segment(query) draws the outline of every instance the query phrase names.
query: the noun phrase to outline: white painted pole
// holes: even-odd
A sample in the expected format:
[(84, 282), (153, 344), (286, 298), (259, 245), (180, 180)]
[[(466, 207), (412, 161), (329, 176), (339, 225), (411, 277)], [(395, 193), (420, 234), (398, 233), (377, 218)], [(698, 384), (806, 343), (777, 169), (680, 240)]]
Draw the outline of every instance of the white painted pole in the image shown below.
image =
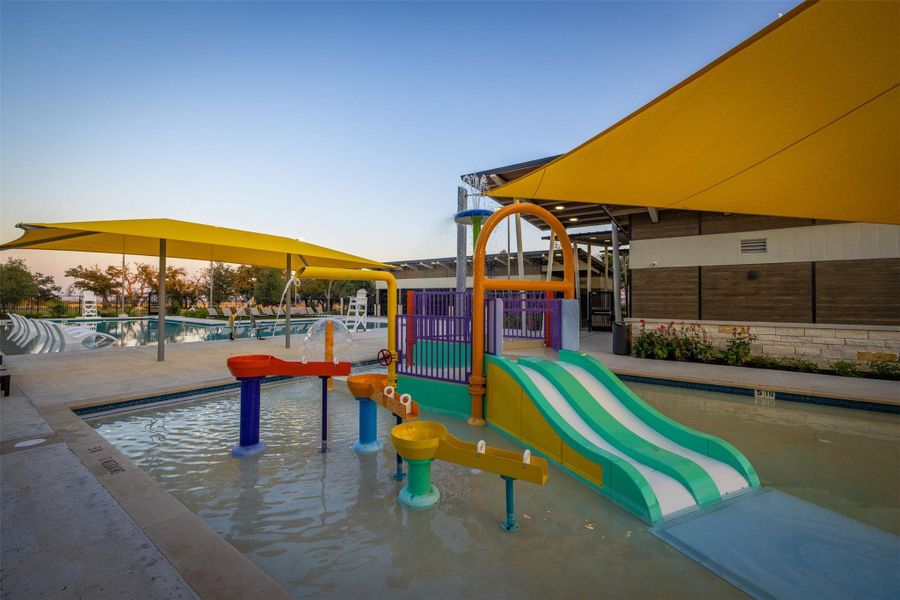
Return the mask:
[(209, 291), (208, 308), (213, 308), (213, 301), (214, 279), (214, 273), (213, 262), (214, 261), (210, 260), (210, 269)]
[(157, 359), (160, 363), (165, 360), (165, 338), (166, 328), (165, 324), (166, 308), (166, 265), (167, 239), (160, 239), (159, 248), (158, 298), (158, 348)]

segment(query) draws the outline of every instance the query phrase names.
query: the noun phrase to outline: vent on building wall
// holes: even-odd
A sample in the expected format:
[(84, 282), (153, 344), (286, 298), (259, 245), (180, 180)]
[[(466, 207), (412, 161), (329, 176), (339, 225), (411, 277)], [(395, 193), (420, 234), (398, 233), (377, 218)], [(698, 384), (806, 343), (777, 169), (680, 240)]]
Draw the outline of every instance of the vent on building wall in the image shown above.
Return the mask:
[(767, 253), (767, 238), (756, 238), (754, 239), (745, 239), (740, 241), (740, 254), (750, 254)]

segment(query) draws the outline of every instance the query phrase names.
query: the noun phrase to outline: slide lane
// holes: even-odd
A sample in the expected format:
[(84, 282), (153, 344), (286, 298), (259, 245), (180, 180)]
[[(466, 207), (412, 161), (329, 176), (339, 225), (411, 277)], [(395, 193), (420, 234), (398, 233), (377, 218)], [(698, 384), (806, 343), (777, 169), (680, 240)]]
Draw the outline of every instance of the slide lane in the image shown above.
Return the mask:
[(717, 437), (691, 429), (669, 418), (652, 407), (631, 390), (627, 385), (598, 360), (584, 353), (563, 350), (559, 354), (559, 364), (579, 380), (595, 400), (616, 416), (623, 425), (650, 442), (683, 456), (697, 463), (712, 477), (721, 495), (732, 493), (749, 487), (756, 488), (760, 486), (758, 475), (753, 467), (743, 454), (732, 445)]
[[(647, 441), (626, 427), (588, 392), (570, 373), (557, 362), (536, 358), (524, 358), (519, 361), (520, 366), (535, 371), (544, 377), (556, 388), (567, 403), (596, 434), (629, 458), (655, 471), (669, 476), (681, 484), (689, 493), (696, 505), (705, 506), (719, 501), (721, 497), (713, 480), (698, 464), (676, 453), (666, 450)], [(667, 498), (656, 493), (661, 506), (667, 502)]]
[[(597, 360), (581, 353), (561, 351), (559, 362), (536, 358), (521, 358), (518, 363), (501, 357), (489, 357), (489, 363), (499, 367), (521, 387), (523, 402), (530, 401), (551, 427), (571, 449), (604, 468), (600, 491), (624, 507), (652, 523), (686, 510), (715, 503), (725, 496), (759, 484), (755, 471), (743, 455), (727, 442), (688, 428), (666, 417), (645, 403)], [(520, 434), (526, 444), (530, 443), (528, 432), (523, 430)], [(571, 461), (561, 460), (565, 467)]]
[(569, 363), (559, 363), (562, 367), (580, 383), (591, 397), (620, 423), (635, 435), (655, 446), (678, 455), (697, 464), (713, 481), (720, 496), (746, 489), (750, 485), (737, 470), (726, 464), (678, 444), (667, 438), (639, 419), (625, 407), (626, 406), (595, 378), (583, 368)]
[(616, 458), (631, 466), (634, 471), (640, 475), (641, 483), (648, 486), (663, 518), (676, 512), (696, 506), (696, 502), (688, 489), (676, 479), (666, 474), (651, 468), (630, 457), (603, 438), (585, 421), (566, 399), (556, 386), (539, 372), (526, 366), (521, 366), (522, 372), (541, 394), (555, 413), (559, 417), (575, 430), (582, 445)]

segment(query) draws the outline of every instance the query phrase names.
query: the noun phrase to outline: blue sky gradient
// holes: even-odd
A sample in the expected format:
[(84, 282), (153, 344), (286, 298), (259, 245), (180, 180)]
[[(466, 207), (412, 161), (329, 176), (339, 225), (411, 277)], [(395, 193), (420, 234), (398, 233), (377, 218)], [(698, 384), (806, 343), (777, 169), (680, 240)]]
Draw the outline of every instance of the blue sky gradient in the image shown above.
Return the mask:
[[(68, 3), (2, 2), (0, 28), (0, 237), (5, 241), (17, 237), (16, 222), (166, 217), (285, 235), (382, 260), (453, 255), (455, 236), (451, 220), (459, 174), (564, 152), (635, 110), (791, 9), (797, 1), (770, 2), (556, 3)], [(64, 266), (79, 262), (118, 262), (116, 257), (20, 252), (30, 263), (60, 278)], [(526, 248), (544, 247), (535, 229), (528, 227)], [(506, 247), (505, 235), (498, 235), (491, 247)]]

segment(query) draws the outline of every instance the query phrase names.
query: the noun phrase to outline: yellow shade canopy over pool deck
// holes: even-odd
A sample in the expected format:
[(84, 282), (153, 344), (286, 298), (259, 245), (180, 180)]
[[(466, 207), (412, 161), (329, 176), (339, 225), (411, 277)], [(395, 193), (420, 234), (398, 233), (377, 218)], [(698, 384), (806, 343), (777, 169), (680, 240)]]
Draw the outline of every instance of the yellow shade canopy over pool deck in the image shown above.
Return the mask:
[[(170, 219), (119, 220), (53, 223), (21, 223), (16, 226), (26, 231), (21, 237), (0, 246), (0, 250), (29, 249), (159, 256), (159, 331), (165, 331), (165, 283), (166, 261), (167, 257), (253, 265), (286, 269), (286, 279), (297, 269), (313, 266), (334, 269), (389, 269), (394, 267), (379, 262), (290, 238)], [(157, 359), (162, 362), (165, 356), (164, 335), (159, 335)], [(286, 331), (286, 346), (290, 347), (290, 311), (285, 311)]]
[[(170, 257), (270, 267), (295, 269), (306, 266), (350, 268), (393, 268), (382, 263), (320, 246), (285, 237), (170, 219), (134, 219), (122, 220), (55, 223), (23, 223), (16, 225), (26, 231), (20, 238), (0, 246), (0, 250), (19, 249), (36, 249), (155, 256), (159, 254), (159, 239), (167, 240), (166, 256)], [(289, 254), (291, 264), (285, 263)]]
[(561, 201), (866, 222), (900, 224), (900, 2), (830, 2), (805, 2), (715, 61), (590, 140), (532, 172), (487, 192), (495, 198)]

